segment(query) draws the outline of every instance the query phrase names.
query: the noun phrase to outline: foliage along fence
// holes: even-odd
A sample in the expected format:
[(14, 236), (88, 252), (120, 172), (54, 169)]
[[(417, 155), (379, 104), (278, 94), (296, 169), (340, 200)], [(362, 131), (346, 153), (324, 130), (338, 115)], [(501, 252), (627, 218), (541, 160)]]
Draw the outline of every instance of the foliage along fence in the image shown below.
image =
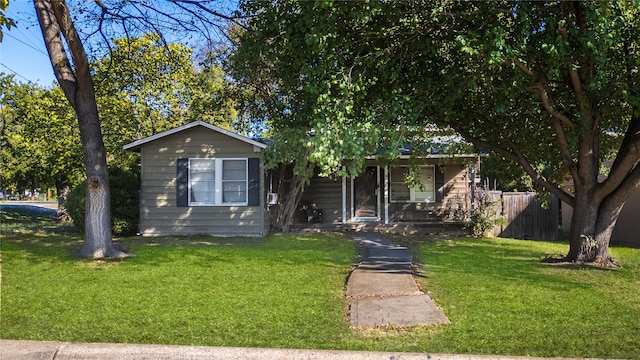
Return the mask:
[(521, 239), (526, 239), (549, 240), (554, 241), (558, 239), (559, 211), (558, 199), (554, 195), (550, 196), (549, 202), (546, 207), (537, 199), (535, 193), (527, 192), (512, 192), (488, 191), (495, 213), (501, 220), (498, 224), (488, 231), (487, 236)]

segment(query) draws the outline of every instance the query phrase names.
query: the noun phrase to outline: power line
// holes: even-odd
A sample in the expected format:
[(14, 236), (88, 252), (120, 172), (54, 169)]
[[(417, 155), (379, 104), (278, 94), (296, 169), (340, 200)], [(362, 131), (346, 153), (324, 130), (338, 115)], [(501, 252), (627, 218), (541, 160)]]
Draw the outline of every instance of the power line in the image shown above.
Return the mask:
[(16, 26), (12, 31), (16, 30), (15, 31), (14, 35), (19, 36), (25, 41), (38, 48), (42, 48), (41, 46), (43, 40), (42, 35), (38, 30), (37, 34), (31, 29), (35, 28), (32, 26), (22, 27)]
[(9, 37), (37, 51), (46, 56), (48, 56), (48, 54), (41, 49), (39, 49), (32, 45), (27, 43), (26, 42), (11, 35), (7, 32), (5, 32), (4, 35)]
[(16, 75), (22, 78), (28, 82), (30, 84), (35, 85), (35, 83), (24, 76), (20, 74), (14, 70), (10, 68), (4, 64), (0, 62), (0, 65), (7, 69)]

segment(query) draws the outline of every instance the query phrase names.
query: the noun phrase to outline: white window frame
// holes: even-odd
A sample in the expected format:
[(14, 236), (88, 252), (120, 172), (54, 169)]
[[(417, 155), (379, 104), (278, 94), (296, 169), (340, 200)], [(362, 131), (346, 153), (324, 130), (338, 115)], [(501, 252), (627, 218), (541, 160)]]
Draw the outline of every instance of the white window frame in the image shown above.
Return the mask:
[[(394, 170), (404, 169), (403, 174), (410, 166), (404, 166), (394, 166), (389, 168), (389, 199), (390, 203), (436, 203), (435, 165), (422, 165), (418, 166), (419, 169), (430, 168), (432, 176), (431, 180), (424, 184), (426, 190), (431, 190), (432, 195), (432, 199), (416, 199), (416, 193), (421, 192), (419, 187), (415, 187), (409, 188), (406, 184), (402, 183), (409, 191), (410, 196), (408, 200), (402, 200), (394, 199), (392, 195), (392, 190), (395, 184), (396, 186), (400, 182), (391, 182), (391, 175)], [(431, 186), (431, 189), (428, 189), (428, 186)]]
[[(248, 206), (248, 187), (249, 183), (248, 158), (189, 158), (188, 185), (188, 192), (189, 206)], [(214, 166), (211, 170), (214, 174), (214, 197), (212, 202), (191, 201), (192, 197), (192, 160), (200, 161), (205, 160), (212, 161)], [(223, 202), (223, 183), (226, 181), (243, 181), (241, 180), (223, 180), (223, 161), (244, 161), (245, 165), (245, 173), (244, 186), (245, 200), (240, 202)]]

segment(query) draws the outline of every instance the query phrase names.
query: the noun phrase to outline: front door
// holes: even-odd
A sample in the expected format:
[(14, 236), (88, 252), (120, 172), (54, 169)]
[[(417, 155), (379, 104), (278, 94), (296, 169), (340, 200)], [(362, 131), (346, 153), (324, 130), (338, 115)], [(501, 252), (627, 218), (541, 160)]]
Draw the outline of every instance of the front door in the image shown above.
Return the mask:
[(354, 202), (355, 218), (378, 218), (378, 199), (377, 195), (378, 181), (378, 171), (376, 166), (366, 167), (364, 172), (354, 179), (353, 183), (354, 195)]

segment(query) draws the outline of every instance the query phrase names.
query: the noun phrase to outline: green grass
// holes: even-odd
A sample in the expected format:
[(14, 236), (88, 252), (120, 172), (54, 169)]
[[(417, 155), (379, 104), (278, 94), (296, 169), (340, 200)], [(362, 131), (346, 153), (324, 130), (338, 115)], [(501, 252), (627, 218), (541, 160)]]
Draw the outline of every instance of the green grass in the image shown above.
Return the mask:
[[(69, 255), (81, 245), (82, 234), (54, 230), (56, 224), (45, 218), (30, 220), (29, 214), (10, 214), (2, 210), (2, 316), (0, 326), (2, 338), (65, 341), (178, 344), (452, 353), (552, 356), (638, 358), (640, 344), (640, 249), (614, 248), (612, 253), (624, 267), (616, 271), (547, 265), (539, 261), (546, 256), (566, 252), (565, 244), (497, 239), (461, 239), (429, 241), (413, 237), (404, 239), (413, 247), (424, 264), (424, 277), (419, 278), (452, 321), (451, 325), (415, 327), (406, 329), (386, 328), (365, 331), (349, 329), (344, 300), (345, 284), (356, 249), (345, 237), (337, 235), (271, 235), (265, 239), (245, 238), (222, 239), (205, 237), (173, 238), (125, 238), (118, 241), (135, 256), (123, 261), (88, 261)], [(19, 224), (31, 229), (39, 220), (46, 231), (24, 230)]]
[[(47, 234), (3, 233), (2, 338), (69, 341), (287, 347), (304, 347), (311, 343), (335, 345), (337, 337), (346, 331), (342, 290), (354, 249), (351, 243), (338, 236), (272, 236), (263, 241), (237, 239), (237, 245), (227, 245), (235, 239), (212, 242), (212, 238), (187, 238), (185, 246), (158, 246), (156, 241), (131, 238), (120, 241), (135, 256), (125, 261), (90, 261), (72, 257), (70, 253), (80, 245), (80, 236), (75, 234)], [(165, 239), (174, 244), (180, 239)]]
[(74, 227), (71, 223), (61, 224), (49, 212), (45, 212), (35, 206), (18, 207), (8, 206), (3, 206), (4, 202), (0, 202), (0, 223), (2, 232), (39, 231), (55, 232), (68, 231), (73, 231)]
[(612, 255), (619, 260), (623, 267), (616, 271), (585, 267), (552, 265), (541, 262), (546, 256), (564, 253), (567, 249), (566, 245), (557, 243), (499, 239), (457, 239), (429, 243), (419, 246), (421, 257), (425, 263), (425, 277), (422, 281), (443, 308), (452, 322), (430, 345), (442, 352), (470, 352), (491, 354), (578, 357), (640, 358), (640, 249), (611, 248)]

